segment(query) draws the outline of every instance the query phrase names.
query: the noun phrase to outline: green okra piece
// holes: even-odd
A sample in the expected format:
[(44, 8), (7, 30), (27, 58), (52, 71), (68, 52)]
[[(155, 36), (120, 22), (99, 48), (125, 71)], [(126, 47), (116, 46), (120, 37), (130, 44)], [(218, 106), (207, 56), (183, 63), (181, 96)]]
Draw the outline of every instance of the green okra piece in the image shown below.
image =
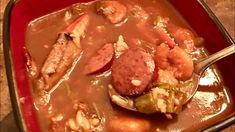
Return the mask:
[(138, 97), (134, 100), (135, 104), (135, 106), (139, 112), (146, 113), (146, 114), (155, 113), (156, 111), (156, 104), (154, 100), (153, 96), (151, 92), (150, 92), (148, 93), (147, 93)]

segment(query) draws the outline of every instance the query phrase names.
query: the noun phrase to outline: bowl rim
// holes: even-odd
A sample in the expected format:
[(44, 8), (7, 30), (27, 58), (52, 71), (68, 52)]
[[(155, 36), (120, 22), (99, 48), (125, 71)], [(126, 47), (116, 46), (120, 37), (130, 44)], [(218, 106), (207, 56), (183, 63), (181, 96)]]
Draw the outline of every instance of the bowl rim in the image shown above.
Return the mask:
[(20, 107), (18, 103), (18, 100), (17, 95), (15, 89), (15, 82), (13, 78), (13, 70), (14, 72), (12, 65), (12, 58), (10, 54), (10, 18), (12, 10), (17, 1), (14, 0), (10, 0), (5, 8), (4, 14), (3, 17), (3, 50), (5, 66), (7, 78), (8, 85), (10, 97), (12, 109), (14, 115), (14, 119), (18, 128), (20, 132), (22, 132), (26, 131), (26, 126), (22, 125), (24, 124), (22, 118), (20, 111)]
[[(5, 66), (7, 78), (11, 103), (13, 110), (15, 121), (20, 132), (23, 132), (28, 130), (24, 124), (24, 121), (20, 110), (20, 106), (18, 97), (16, 92), (16, 83), (14, 80), (14, 71), (12, 65), (12, 57), (10, 54), (11, 50), (10, 49), (10, 43), (11, 45), (10, 38), (10, 30), (11, 14), (12, 10), (17, 2), (19, 0), (10, 0), (7, 5), (4, 12), (3, 19), (3, 52), (5, 64)], [(205, 2), (204, 0), (197, 0), (202, 7), (216, 25), (219, 29), (223, 36), (227, 41), (230, 44), (235, 44), (234, 40), (232, 38), (224, 27), (209, 7)], [(235, 123), (235, 112), (228, 117), (221, 121), (216, 123), (217, 124), (213, 124), (207, 128), (201, 131), (203, 131), (207, 132), (208, 131), (218, 131), (223, 129)]]

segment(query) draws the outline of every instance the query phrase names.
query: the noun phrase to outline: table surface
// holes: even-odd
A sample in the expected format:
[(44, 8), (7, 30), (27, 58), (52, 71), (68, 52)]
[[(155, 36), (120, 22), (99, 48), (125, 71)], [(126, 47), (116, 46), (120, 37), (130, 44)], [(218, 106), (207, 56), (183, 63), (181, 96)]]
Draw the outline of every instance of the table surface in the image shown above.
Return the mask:
[[(2, 37), (2, 27), (3, 15), (5, 7), (9, 0), (0, 0), (0, 132), (8, 132), (17, 131), (17, 128), (14, 121), (14, 117), (13, 117), (9, 94), (8, 92), (8, 88), (6, 76), (4, 62), (3, 58)], [(205, 0), (205, 1), (216, 15), (227, 30), (234, 40), (235, 40), (235, 0)], [(224, 132), (230, 132), (230, 131), (234, 132), (235, 130), (235, 124), (225, 129)]]

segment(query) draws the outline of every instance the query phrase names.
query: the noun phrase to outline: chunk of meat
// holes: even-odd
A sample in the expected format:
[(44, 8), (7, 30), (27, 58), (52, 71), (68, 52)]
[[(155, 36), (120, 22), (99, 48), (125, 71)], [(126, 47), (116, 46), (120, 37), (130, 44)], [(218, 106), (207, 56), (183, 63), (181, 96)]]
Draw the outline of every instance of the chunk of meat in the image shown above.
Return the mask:
[(96, 3), (96, 5), (98, 13), (102, 13), (111, 23), (115, 24), (119, 23), (125, 19), (127, 15), (127, 10), (126, 6), (125, 6), (121, 3), (117, 1), (108, 0), (106, 1), (100, 1)]
[(87, 74), (91, 74), (100, 70), (106, 66), (112, 59), (114, 55), (114, 51), (113, 44), (109, 43), (107, 44), (105, 44), (102, 48), (98, 50), (96, 54), (92, 57), (90, 59), (86, 65), (85, 64), (84, 73)]
[(146, 132), (150, 131), (150, 122), (146, 120), (132, 117), (116, 116), (112, 117), (111, 117), (108, 123), (108, 131), (117, 132)]
[(62, 58), (68, 42), (68, 36), (66, 36), (66, 35), (62, 33), (61, 35), (60, 33), (56, 42), (53, 46), (53, 47), (44, 63), (41, 69), (42, 76), (47, 80), (48, 76), (56, 72), (56, 69), (60, 62), (61, 58)]
[[(171, 77), (174, 77), (179, 80), (186, 80), (190, 78), (192, 74), (194, 69), (193, 64), (192, 57), (183, 49), (177, 46), (176, 46), (172, 49), (171, 49), (165, 44), (163, 43), (159, 46), (157, 46), (155, 54), (155, 58), (154, 58), (156, 66), (161, 69), (165, 71), (167, 73), (161, 74), (159, 74), (163, 72), (159, 71), (158, 74), (158, 80), (160, 80), (160, 82), (165, 82), (162, 80), (167, 79), (166, 82), (168, 82), (168, 80), (173, 80), (170, 82), (177, 82)], [(166, 78), (170, 77), (169, 78), (169, 79)], [(173, 74), (174, 76), (171, 75)], [(162, 76), (164, 77), (161, 77)]]
[(188, 52), (186, 52), (182, 49), (178, 47), (175, 47), (175, 48), (171, 50), (168, 57), (170, 62), (171, 62), (172, 67), (175, 68), (174, 74), (177, 79), (180, 80), (185, 80), (189, 79), (192, 75), (193, 71), (194, 68), (193, 63), (191, 56), (186, 53)]
[(169, 65), (168, 56), (170, 50), (169, 46), (164, 43), (163, 43), (161, 44), (160, 45), (156, 47), (155, 57), (154, 59), (156, 66), (162, 69), (164, 69), (168, 68), (170, 64)]
[(194, 43), (194, 37), (193, 33), (189, 30), (185, 28), (177, 28), (177, 29), (171, 32), (171, 34), (174, 38), (179, 47), (183, 48), (185, 50), (189, 53), (190, 53), (196, 50)]
[(146, 52), (141, 48), (129, 48), (127, 51), (114, 61), (111, 69), (112, 71), (112, 82), (114, 86), (114, 87), (120, 94), (125, 95), (135, 95), (143, 93), (147, 86), (151, 81), (152, 79), (155, 66), (153, 59), (150, 54)]

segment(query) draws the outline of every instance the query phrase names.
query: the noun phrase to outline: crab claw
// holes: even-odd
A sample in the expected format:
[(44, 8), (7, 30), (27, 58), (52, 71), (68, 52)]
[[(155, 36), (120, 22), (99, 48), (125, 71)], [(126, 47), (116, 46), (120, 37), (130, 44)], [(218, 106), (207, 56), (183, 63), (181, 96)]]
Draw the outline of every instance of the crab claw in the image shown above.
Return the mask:
[(89, 21), (89, 16), (88, 14), (84, 14), (77, 19), (64, 30), (64, 33), (70, 35), (68, 36), (72, 37), (73, 40), (75, 44), (79, 47), (80, 47), (80, 40), (83, 36), (84, 38), (85, 31), (88, 25)]
[(39, 76), (36, 84), (37, 84), (38, 89), (45, 89), (48, 91), (52, 89), (52, 87), (57, 86), (56, 84), (58, 84), (63, 76), (68, 76), (71, 72), (76, 63), (82, 51), (82, 49), (80, 45), (81, 38), (83, 38), (85, 34), (85, 32), (88, 26), (89, 21), (89, 17), (86, 13), (77, 19), (71, 24), (61, 33), (59, 35), (52, 49), (48, 55), (40, 71), (41, 71), (40, 76)]

